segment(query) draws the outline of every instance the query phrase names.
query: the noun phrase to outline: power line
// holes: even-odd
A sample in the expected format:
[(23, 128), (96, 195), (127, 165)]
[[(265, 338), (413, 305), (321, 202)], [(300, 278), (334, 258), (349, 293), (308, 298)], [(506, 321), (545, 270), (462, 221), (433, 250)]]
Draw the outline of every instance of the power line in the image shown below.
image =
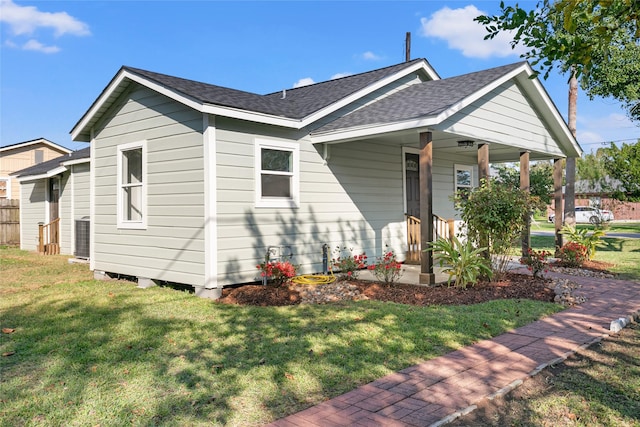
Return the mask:
[(580, 145), (586, 146), (591, 145), (607, 145), (611, 143), (615, 143), (622, 142), (631, 141), (635, 142), (639, 140), (640, 136), (639, 137), (622, 139), (617, 140), (613, 140), (597, 142), (584, 143), (580, 142)]

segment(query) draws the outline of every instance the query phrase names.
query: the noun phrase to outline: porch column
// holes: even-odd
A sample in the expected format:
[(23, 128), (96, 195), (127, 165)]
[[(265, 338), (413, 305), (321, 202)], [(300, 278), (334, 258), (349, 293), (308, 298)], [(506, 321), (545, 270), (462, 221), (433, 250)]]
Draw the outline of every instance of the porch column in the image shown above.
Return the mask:
[[(530, 194), (530, 162), (528, 150), (520, 153), (520, 189)], [(530, 245), (531, 212), (526, 212), (524, 219), (524, 229), (522, 235), (522, 256), (528, 256), (528, 252)]]
[(554, 159), (553, 170), (554, 192), (555, 232), (555, 256), (558, 256), (558, 251), (563, 245), (563, 239), (560, 233), (563, 221), (563, 216), (562, 201), (563, 203), (562, 184), (563, 173), (562, 164), (562, 159)]
[[(422, 248), (425, 249), (427, 244), (432, 242), (434, 233), (433, 226), (432, 182), (432, 167), (433, 163), (432, 146), (432, 132), (421, 132), (420, 137), (419, 170), (420, 196), (420, 214), (421, 222), (420, 227), (422, 239)], [(419, 284), (435, 284), (435, 275), (433, 271), (433, 255), (431, 251), (421, 252), (421, 272), (419, 279)]]
[(483, 143), (478, 145), (478, 158), (479, 184), (481, 184), (483, 179), (488, 180), (489, 176), (489, 144)]

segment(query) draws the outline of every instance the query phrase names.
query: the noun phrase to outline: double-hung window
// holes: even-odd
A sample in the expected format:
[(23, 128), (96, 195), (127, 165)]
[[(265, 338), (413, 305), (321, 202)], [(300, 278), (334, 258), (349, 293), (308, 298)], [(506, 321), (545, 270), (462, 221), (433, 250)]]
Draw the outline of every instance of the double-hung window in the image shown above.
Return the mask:
[(146, 191), (147, 187), (146, 170), (146, 142), (142, 141), (117, 146), (118, 156), (118, 160), (117, 164), (118, 172), (117, 206), (118, 212), (118, 228), (139, 229), (145, 229), (147, 224), (146, 205)]
[(460, 191), (468, 195), (473, 187), (473, 166), (465, 165), (455, 165), (454, 170), (455, 188), (453, 189), (457, 192)]
[(298, 207), (299, 201), (299, 146), (294, 143), (266, 140), (256, 140), (255, 158), (256, 180), (256, 207)]
[(11, 181), (9, 177), (0, 177), (0, 199), (11, 199)]

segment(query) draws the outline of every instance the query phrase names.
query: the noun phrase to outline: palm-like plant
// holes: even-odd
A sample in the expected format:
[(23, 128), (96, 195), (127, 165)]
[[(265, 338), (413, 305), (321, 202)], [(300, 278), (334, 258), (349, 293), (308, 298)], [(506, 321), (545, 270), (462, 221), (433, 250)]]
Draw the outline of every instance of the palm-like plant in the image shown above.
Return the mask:
[(474, 248), (470, 241), (461, 242), (457, 237), (453, 236), (451, 240), (440, 238), (433, 242), (429, 243), (429, 247), (424, 251), (432, 251), (436, 260), (445, 273), (449, 274), (448, 285), (450, 286), (453, 279), (455, 287), (465, 288), (470, 284), (474, 284), (483, 275), (491, 278), (492, 272), (490, 261), (483, 257), (482, 254), (488, 248)]

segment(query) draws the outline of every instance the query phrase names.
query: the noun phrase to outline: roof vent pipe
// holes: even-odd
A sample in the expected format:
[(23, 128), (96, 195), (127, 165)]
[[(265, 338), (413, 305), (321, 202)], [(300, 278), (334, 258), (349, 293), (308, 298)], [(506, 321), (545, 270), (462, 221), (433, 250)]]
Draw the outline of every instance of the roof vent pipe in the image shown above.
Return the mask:
[(283, 89), (282, 91), (282, 95), (281, 99), (285, 99), (286, 97), (286, 89)]

